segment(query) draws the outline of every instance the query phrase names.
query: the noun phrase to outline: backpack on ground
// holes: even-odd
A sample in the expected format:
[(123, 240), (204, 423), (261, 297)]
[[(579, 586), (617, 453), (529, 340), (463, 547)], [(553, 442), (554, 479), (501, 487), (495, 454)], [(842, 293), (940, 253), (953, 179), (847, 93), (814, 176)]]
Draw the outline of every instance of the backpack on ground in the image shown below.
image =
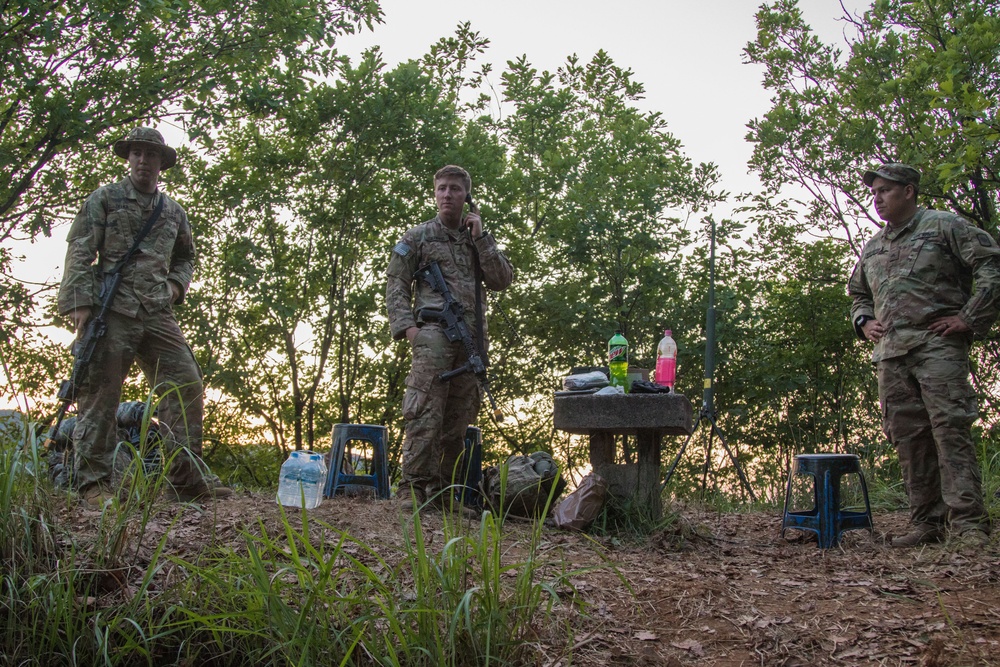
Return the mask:
[(511, 515), (529, 518), (541, 518), (551, 494), (553, 505), (565, 487), (566, 483), (559, 474), (559, 467), (550, 454), (538, 451), (527, 456), (523, 455), (511, 455), (502, 466), (490, 466), (484, 472), (481, 487), (483, 500), (487, 507), (497, 515)]

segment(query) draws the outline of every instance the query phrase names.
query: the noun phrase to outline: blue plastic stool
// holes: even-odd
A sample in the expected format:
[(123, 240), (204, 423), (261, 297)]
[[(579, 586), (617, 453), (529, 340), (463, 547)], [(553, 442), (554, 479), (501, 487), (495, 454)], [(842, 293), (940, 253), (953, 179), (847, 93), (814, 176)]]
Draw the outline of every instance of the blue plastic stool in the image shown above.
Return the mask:
[(464, 469), (464, 485), (459, 492), (459, 499), (465, 506), (479, 506), (481, 502), (479, 485), (482, 477), (482, 438), (481, 429), (470, 425), (466, 431), (464, 442), (464, 453), (461, 464)]
[[(811, 531), (817, 535), (819, 548), (825, 549), (838, 546), (843, 531), (866, 528), (873, 533), (873, 524), (866, 482), (857, 456), (844, 454), (803, 454), (794, 456), (793, 469), (789, 473), (783, 516), (781, 536), (790, 528)], [(789, 511), (793, 474), (811, 475), (814, 479), (814, 491), (815, 505), (813, 509), (804, 511)], [(841, 509), (840, 491), (841, 477), (847, 474), (858, 474), (866, 507), (864, 512), (849, 511)]]
[[(386, 441), (387, 441), (387, 428), (383, 426), (363, 424), (335, 424), (332, 431), (332, 444), (329, 469), (324, 491), (324, 497), (331, 498), (346, 485), (357, 485), (374, 487), (378, 499), (386, 499), (390, 498)], [(373, 453), (371, 464), (371, 474), (347, 474), (343, 472), (343, 465), (347, 444), (352, 441), (364, 441), (370, 443)]]

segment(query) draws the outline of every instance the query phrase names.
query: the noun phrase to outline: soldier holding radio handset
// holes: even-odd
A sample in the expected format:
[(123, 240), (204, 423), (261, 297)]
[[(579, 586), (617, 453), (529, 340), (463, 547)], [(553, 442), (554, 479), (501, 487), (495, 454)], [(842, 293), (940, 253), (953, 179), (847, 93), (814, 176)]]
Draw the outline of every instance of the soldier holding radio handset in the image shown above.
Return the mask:
[(462, 168), (449, 164), (434, 175), (434, 192), (438, 216), (408, 230), (393, 248), (387, 270), (386, 303), (393, 339), (406, 338), (412, 346), (413, 359), (403, 400), (405, 431), (402, 459), (402, 476), (398, 493), (402, 508), (410, 510), (430, 505), (449, 506), (446, 497), (463, 448), (466, 429), (475, 419), (481, 405), (482, 389), (475, 373), (460, 373), (442, 381), (441, 376), (469, 364), (469, 355), (461, 341), (450, 340), (440, 321), (422, 318), (420, 312), (440, 312), (448, 306), (443, 295), (417, 276), (420, 269), (436, 262), (452, 296), (461, 304), (468, 330), (476, 332), (476, 342), (484, 357), (487, 348), (485, 288), (501, 291), (513, 282), (514, 270), (491, 234), (483, 229), (482, 219), (471, 198), (471, 176)]

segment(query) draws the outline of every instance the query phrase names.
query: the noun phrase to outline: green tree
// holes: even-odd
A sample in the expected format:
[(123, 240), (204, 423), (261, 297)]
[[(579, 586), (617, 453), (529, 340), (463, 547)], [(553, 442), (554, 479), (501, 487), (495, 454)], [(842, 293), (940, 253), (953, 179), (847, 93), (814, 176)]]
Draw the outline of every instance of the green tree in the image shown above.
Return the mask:
[[(444, 62), (460, 63), (462, 58), (446, 56), (446, 47), (461, 50), (476, 36), (460, 27), (458, 41), (447, 40), (434, 52), (442, 67), (411, 61), (388, 71), (376, 50), (364, 55), (356, 66), (343, 59), (332, 82), (315, 84), (294, 106), (270, 118), (254, 120), (220, 134), (216, 158), (198, 174), (200, 192), (220, 192), (222, 200), (232, 202), (227, 212), (207, 207), (203, 214), (203, 288), (190, 322), (205, 362), (207, 380), (248, 414), (266, 423), (273, 441), (286, 448), (315, 447), (335, 422), (384, 423), (392, 428), (391, 444), (398, 448), (402, 386), (408, 367), (408, 348), (390, 340), (384, 312), (384, 268), (392, 246), (405, 229), (432, 216), (431, 179), (435, 169), (448, 162), (467, 164), (480, 179), (503, 166), (502, 150), (486, 131), (458, 116), (457, 96), (441, 88), (444, 82), (453, 80)], [(479, 170), (476, 166), (492, 162), (501, 165)], [(223, 224), (208, 224), (222, 213)]]
[[(107, 147), (134, 125), (170, 117), (181, 124), (192, 138), (210, 146), (217, 126), (248, 113), (265, 114), (295, 102), (310, 78), (330, 73), (337, 58), (333, 46), (336, 37), (380, 18), (378, 3), (366, 0), (318, 1), (277, 0), (273, 2), (201, 0), (178, 2), (171, 0), (16, 0), (3, 4), (0, 23), (0, 223), (0, 342), (11, 346), (21, 330), (32, 327), (36, 294), (11, 278), (14, 242), (49, 233), (54, 223), (72, 214), (82, 197), (120, 172), (120, 164)], [(11, 382), (22, 385), (26, 378), (10, 378)]]
[(719, 177), (713, 165), (693, 166), (659, 113), (644, 113), (635, 107), (645, 91), (629, 71), (619, 67), (601, 51), (587, 64), (572, 56), (556, 73), (539, 72), (524, 58), (510, 63), (503, 75), (503, 99), (513, 110), (496, 124), (510, 156), (510, 171), (503, 181), (509, 192), (509, 217), (514, 223), (507, 242), (518, 271), (516, 282), (505, 294), (505, 312), (516, 325), (498, 344), (502, 384), (528, 400), (518, 408), (519, 422), (507, 437), (518, 449), (545, 447), (551, 437), (551, 394), (559, 378), (573, 367), (605, 364), (605, 343), (617, 327), (630, 339), (633, 364), (650, 367), (655, 344), (666, 324), (680, 325), (682, 287), (678, 269), (690, 238), (687, 223), (691, 213), (719, 201), (725, 193), (712, 193)]
[(771, 111), (750, 123), (749, 140), (755, 144), (751, 166), (773, 192), (792, 182), (809, 192), (809, 222), (848, 241), (856, 255), (870, 230), (869, 222), (880, 225), (867, 208), (868, 196), (858, 172), (875, 164), (892, 161), (910, 162), (922, 169), (921, 196), (925, 202), (950, 208), (996, 234), (996, 203), (1000, 157), (1000, 106), (997, 94), (1000, 77), (1000, 3), (993, 0), (983, 2), (879, 0), (861, 17), (844, 17), (854, 32), (846, 52), (820, 41), (805, 22), (796, 0), (782, 0), (762, 7), (757, 15), (758, 36), (745, 50), (747, 62), (765, 67), (764, 86), (773, 92)]

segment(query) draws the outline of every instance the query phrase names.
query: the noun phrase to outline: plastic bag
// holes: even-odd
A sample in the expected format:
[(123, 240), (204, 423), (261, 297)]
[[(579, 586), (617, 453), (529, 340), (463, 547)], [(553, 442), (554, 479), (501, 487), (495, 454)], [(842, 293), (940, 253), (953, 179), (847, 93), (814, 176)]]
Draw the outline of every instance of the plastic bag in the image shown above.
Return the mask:
[(593, 371), (591, 372), (574, 375), (570, 375), (563, 378), (563, 390), (579, 390), (606, 387), (609, 383), (609, 379), (602, 371)]
[(608, 490), (608, 483), (596, 473), (590, 473), (582, 479), (578, 487), (558, 504), (552, 512), (552, 521), (558, 528), (576, 530), (585, 530), (600, 514), (606, 501)]

